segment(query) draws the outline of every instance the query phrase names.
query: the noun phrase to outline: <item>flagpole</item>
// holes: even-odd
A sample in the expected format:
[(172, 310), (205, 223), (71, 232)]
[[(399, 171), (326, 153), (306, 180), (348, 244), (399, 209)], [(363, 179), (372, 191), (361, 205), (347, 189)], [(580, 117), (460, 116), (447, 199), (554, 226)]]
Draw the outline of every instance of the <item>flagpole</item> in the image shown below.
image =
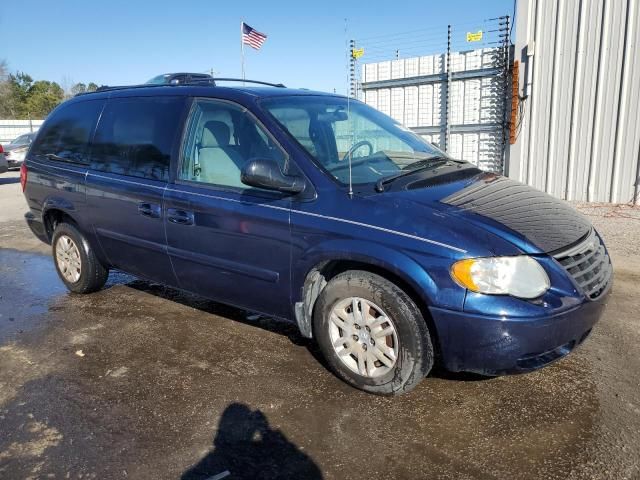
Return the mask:
[(244, 86), (245, 74), (245, 56), (244, 51), (243, 30), (244, 22), (242, 19), (241, 24), (240, 32), (241, 48), (241, 62), (242, 76), (243, 84)]

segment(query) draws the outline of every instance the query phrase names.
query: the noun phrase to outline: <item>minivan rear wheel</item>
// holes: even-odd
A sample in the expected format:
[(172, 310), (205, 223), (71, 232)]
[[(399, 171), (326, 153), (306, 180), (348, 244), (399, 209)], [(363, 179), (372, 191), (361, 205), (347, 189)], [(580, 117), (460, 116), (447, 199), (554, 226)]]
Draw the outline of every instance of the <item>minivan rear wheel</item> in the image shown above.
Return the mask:
[(356, 388), (375, 394), (394, 395), (412, 390), (430, 371), (434, 362), (433, 348), (428, 328), (419, 308), (405, 292), (393, 283), (378, 275), (363, 271), (347, 271), (331, 279), (322, 291), (314, 308), (314, 333), (325, 358), (332, 370), (341, 378)]
[(52, 250), (54, 262), (59, 276), (67, 288), (74, 293), (90, 293), (101, 289), (107, 281), (109, 271), (100, 263), (88, 241), (73, 224), (65, 223), (60, 223), (56, 226), (52, 239)]

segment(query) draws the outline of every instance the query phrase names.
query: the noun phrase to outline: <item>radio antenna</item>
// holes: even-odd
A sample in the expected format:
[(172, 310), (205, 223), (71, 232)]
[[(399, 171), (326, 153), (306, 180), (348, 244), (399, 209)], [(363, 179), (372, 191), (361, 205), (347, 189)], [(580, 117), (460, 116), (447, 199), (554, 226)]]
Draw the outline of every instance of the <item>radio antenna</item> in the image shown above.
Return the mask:
[[(355, 139), (355, 134), (350, 114), (350, 102), (351, 96), (355, 91), (355, 86), (354, 82), (355, 76), (355, 59), (354, 55), (355, 45), (355, 40), (351, 39), (348, 43), (348, 49), (347, 53), (348, 57), (348, 64), (347, 107), (347, 120), (351, 126), (351, 138), (352, 142), (347, 153), (348, 159), (349, 185), (349, 189), (348, 194), (351, 199), (353, 196), (352, 171), (352, 149)], [(346, 42), (348, 33), (347, 20), (345, 17), (345, 42)]]

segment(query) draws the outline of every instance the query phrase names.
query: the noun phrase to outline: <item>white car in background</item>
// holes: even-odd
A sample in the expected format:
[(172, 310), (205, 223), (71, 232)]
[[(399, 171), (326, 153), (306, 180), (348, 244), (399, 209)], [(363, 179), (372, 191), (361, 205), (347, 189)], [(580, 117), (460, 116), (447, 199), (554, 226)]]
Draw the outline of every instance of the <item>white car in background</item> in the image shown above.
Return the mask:
[(8, 169), (8, 162), (3, 152), (3, 148), (1, 144), (0, 146), (0, 173), (5, 173)]
[(38, 132), (31, 132), (19, 136), (4, 147), (4, 155), (6, 158), (8, 164), (8, 168), (15, 168), (20, 167), (33, 140)]

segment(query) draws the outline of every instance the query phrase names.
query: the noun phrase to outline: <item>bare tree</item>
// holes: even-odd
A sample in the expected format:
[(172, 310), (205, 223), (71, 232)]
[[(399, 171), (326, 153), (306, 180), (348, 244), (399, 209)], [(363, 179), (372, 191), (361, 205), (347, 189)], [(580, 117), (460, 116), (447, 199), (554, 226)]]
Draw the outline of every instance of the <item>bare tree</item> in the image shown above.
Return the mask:
[(76, 84), (70, 75), (64, 75), (61, 80), (60, 85), (64, 92), (64, 98), (67, 99), (72, 97), (76, 94), (73, 92), (73, 88)]
[(5, 59), (0, 60), (0, 118), (5, 118), (11, 115), (12, 105), (10, 92), (8, 64)]

